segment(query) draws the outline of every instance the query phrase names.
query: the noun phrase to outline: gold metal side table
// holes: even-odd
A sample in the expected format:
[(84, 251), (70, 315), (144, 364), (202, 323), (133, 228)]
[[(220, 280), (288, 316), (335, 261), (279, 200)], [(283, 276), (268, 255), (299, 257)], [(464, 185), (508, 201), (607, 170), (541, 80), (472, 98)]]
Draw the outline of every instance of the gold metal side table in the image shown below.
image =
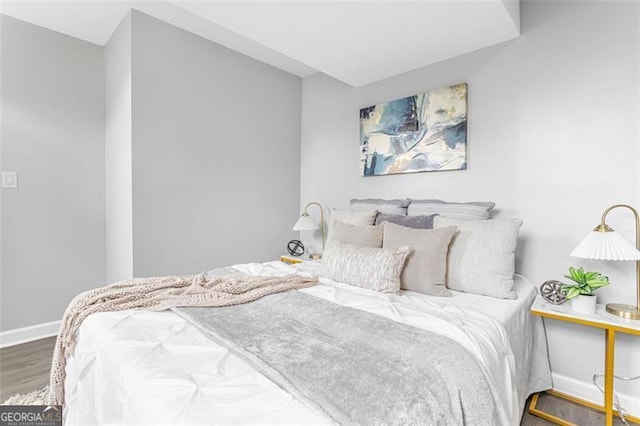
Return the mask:
[[(564, 305), (557, 306), (546, 303), (538, 296), (531, 309), (532, 314), (546, 318), (573, 323), (604, 330), (605, 344), (605, 382), (604, 405), (595, 404), (557, 391), (546, 391), (553, 395), (600, 411), (604, 412), (606, 417), (606, 426), (613, 426), (613, 415), (620, 415), (613, 407), (614, 360), (615, 342), (615, 333), (622, 333), (640, 336), (640, 321), (632, 320), (627, 320), (608, 314), (603, 305), (598, 305), (596, 314), (582, 314), (571, 311), (568, 306)], [(563, 426), (575, 426), (574, 424), (536, 408), (539, 394), (535, 394), (532, 399), (529, 408), (529, 413)], [(640, 418), (626, 415), (626, 419), (640, 425)]]

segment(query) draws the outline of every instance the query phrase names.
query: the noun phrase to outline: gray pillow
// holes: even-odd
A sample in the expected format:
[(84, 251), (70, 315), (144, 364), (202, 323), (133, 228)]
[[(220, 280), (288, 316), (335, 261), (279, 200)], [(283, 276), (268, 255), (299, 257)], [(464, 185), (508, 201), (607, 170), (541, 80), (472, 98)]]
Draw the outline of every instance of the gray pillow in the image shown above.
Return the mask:
[(460, 220), (438, 216), (434, 220), (434, 229), (452, 226), (456, 226), (458, 229), (451, 243), (448, 256), (447, 285), (448, 289), (506, 299), (515, 299), (516, 295), (513, 289), (515, 266), (515, 253), (519, 230), (522, 224), (522, 219), (470, 220)]
[(332, 209), (329, 212), (327, 236), (327, 241), (330, 241), (333, 235), (333, 222), (338, 221), (352, 225), (364, 226), (365, 225), (374, 225), (377, 212), (377, 210), (354, 210)]
[(408, 246), (391, 249), (367, 247), (358, 246), (333, 240), (324, 251), (321, 263), (320, 275), (333, 280), (359, 287), (386, 293), (394, 293), (400, 290), (400, 277), (406, 258), (410, 251)]
[(495, 207), (495, 203), (491, 202), (448, 202), (440, 200), (414, 200), (412, 199), (407, 212), (409, 216), (437, 214), (441, 216), (462, 219), (488, 219), (490, 216), (490, 211)]
[(360, 246), (382, 248), (384, 225), (370, 226), (359, 226), (347, 224), (339, 221), (334, 221), (333, 226), (333, 240), (336, 240)]
[(410, 202), (410, 199), (394, 199), (390, 200), (378, 199), (350, 199), (350, 208), (354, 210), (376, 210), (383, 213), (406, 215), (407, 213), (407, 208)]
[(452, 295), (445, 287), (447, 267), (447, 254), (450, 242), (456, 230), (455, 225), (439, 229), (413, 229), (387, 222), (384, 229), (384, 239), (383, 248), (391, 249), (407, 245), (411, 248), (411, 252), (408, 256), (401, 277), (401, 288), (407, 290), (414, 291), (430, 295), (448, 297)]
[(375, 222), (376, 225), (386, 222), (394, 223), (400, 225), (410, 228), (419, 229), (433, 229), (433, 218), (438, 214), (426, 215), (410, 216), (382, 213), (378, 213)]

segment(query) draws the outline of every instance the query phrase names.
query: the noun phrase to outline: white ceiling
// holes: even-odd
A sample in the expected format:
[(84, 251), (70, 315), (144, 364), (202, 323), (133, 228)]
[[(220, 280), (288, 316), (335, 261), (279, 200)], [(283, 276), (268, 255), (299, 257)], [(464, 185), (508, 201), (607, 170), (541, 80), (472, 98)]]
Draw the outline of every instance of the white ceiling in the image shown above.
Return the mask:
[(2, 0), (1, 13), (104, 46), (129, 9), (133, 8), (301, 77), (305, 77), (319, 71), (353, 86), (360, 86), (514, 38), (519, 35), (519, 0), (465, 0), (381, 1), (306, 1), (216, 1), (156, 0), (121, 1), (111, 0), (57, 1)]

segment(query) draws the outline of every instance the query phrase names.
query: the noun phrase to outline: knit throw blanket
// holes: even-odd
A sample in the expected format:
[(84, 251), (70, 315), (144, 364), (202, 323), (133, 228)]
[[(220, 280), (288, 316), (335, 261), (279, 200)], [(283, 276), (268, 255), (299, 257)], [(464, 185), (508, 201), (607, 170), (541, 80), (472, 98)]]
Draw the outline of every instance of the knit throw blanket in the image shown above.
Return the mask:
[(194, 277), (183, 278), (174, 276), (132, 279), (82, 293), (75, 297), (66, 309), (55, 345), (50, 376), (50, 388), (46, 403), (50, 405), (62, 405), (64, 401), (64, 388), (66, 357), (72, 353), (77, 331), (83, 320), (92, 313), (140, 309), (159, 311), (175, 307), (216, 307), (236, 305), (254, 301), (266, 295), (313, 286), (319, 282), (317, 278), (303, 277), (296, 275), (277, 277), (243, 276), (223, 276), (207, 280), (205, 274)]

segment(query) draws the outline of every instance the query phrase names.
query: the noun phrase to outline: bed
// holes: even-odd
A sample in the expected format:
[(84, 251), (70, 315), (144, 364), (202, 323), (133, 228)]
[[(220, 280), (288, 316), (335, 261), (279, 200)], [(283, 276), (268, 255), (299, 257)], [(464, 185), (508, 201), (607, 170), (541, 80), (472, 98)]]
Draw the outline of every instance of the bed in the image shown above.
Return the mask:
[[(80, 326), (74, 353), (68, 358), (65, 385), (65, 423), (69, 425), (108, 424), (251, 424), (260, 423), (297, 424), (324, 424), (328, 421), (263, 375), (229, 349), (213, 341), (182, 316), (173, 311), (153, 312), (140, 310), (92, 314)], [(454, 291), (452, 297), (437, 297), (404, 290), (397, 294), (381, 293), (322, 278), (319, 285), (299, 291), (326, 301), (371, 313), (451, 338), (473, 354), (494, 382), (498, 397), (507, 414), (509, 424), (519, 424), (527, 397), (531, 394), (552, 387), (542, 320), (529, 314), (536, 292), (534, 286), (524, 277), (516, 274), (514, 289), (517, 299), (500, 299)], [(232, 269), (251, 275), (317, 274), (318, 263), (314, 262), (292, 265), (276, 262), (236, 265)]]

